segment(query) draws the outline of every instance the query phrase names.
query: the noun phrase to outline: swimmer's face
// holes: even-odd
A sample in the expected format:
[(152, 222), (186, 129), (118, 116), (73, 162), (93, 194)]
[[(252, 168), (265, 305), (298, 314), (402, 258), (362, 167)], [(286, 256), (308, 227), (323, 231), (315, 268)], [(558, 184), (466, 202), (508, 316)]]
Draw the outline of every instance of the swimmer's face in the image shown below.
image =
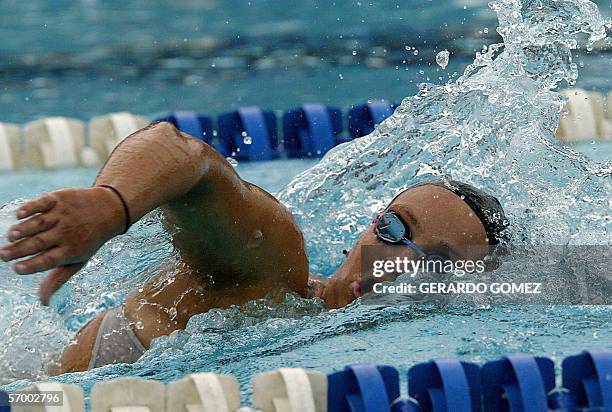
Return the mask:
[[(388, 206), (387, 211), (396, 213), (409, 228), (412, 235), (412, 240), (425, 254), (434, 254), (449, 260), (482, 260), (490, 250), (485, 229), (479, 218), (461, 198), (449, 190), (433, 185), (425, 185), (408, 190), (399, 196)], [(323, 298), (329, 307), (343, 307), (362, 295), (364, 286), (372, 283), (370, 279), (363, 279), (361, 275), (361, 246), (386, 245), (386, 250), (397, 248), (397, 256), (412, 255), (415, 260), (418, 255), (405, 245), (390, 245), (378, 239), (371, 225), (362, 235), (350, 251), (346, 259), (326, 288)]]

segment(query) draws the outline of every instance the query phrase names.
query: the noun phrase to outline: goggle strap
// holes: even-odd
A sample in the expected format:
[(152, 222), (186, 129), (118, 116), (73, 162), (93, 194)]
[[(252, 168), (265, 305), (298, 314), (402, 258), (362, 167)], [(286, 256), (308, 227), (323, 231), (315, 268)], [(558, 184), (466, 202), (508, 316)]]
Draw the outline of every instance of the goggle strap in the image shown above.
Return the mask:
[(418, 246), (411, 241), (405, 238), (403, 238), (402, 241), (402, 243), (406, 245), (412, 249), (420, 256), (424, 256), (425, 254)]

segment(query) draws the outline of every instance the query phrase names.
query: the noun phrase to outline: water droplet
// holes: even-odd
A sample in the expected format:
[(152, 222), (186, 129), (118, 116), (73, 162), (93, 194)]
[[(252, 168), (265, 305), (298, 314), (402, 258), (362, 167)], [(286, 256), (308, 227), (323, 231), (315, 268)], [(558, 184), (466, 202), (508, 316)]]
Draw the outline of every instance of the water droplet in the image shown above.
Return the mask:
[(243, 142), (245, 145), (249, 145), (252, 144), (252, 138), (249, 136), (244, 136), (243, 141)]
[(417, 56), (419, 53), (419, 51), (415, 49), (413, 53), (413, 55)]
[(483, 30), (484, 33), (487, 34), (489, 33), (489, 31), (488, 27), (485, 27)]
[(355, 50), (353, 50), (352, 53), (353, 56), (356, 56), (357, 55), (357, 51)]
[(445, 69), (448, 65), (449, 61), (450, 52), (446, 50), (443, 50), (436, 55), (436, 62), (441, 68)]
[(227, 157), (226, 159), (230, 165), (234, 166), (232, 167), (237, 167), (238, 165), (238, 164), (237, 160), (231, 157)]

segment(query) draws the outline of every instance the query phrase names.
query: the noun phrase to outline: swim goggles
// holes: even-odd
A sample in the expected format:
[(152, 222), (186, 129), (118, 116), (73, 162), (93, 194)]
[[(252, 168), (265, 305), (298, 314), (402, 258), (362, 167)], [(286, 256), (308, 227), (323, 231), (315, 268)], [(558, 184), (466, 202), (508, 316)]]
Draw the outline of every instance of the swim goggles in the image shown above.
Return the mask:
[(387, 243), (396, 244), (403, 244), (414, 250), (419, 256), (428, 256), (416, 244), (411, 241), (412, 234), (409, 228), (400, 218), (395, 212), (380, 212), (373, 221), (375, 235), (381, 240)]

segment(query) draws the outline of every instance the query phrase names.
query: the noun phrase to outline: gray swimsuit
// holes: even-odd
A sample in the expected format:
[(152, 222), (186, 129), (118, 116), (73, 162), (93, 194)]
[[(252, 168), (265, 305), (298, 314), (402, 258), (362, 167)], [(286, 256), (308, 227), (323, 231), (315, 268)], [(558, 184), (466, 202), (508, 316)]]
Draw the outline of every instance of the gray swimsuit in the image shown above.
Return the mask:
[(132, 363), (139, 359), (146, 350), (133, 331), (129, 321), (125, 318), (122, 306), (109, 310), (104, 317), (99, 328), (88, 369), (92, 369), (109, 364), (124, 363)]

